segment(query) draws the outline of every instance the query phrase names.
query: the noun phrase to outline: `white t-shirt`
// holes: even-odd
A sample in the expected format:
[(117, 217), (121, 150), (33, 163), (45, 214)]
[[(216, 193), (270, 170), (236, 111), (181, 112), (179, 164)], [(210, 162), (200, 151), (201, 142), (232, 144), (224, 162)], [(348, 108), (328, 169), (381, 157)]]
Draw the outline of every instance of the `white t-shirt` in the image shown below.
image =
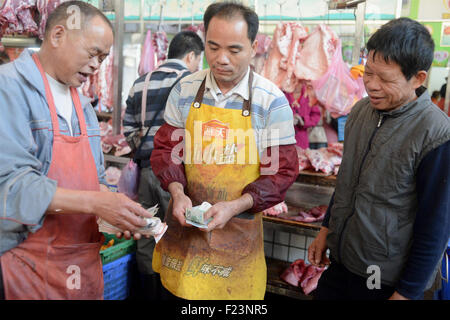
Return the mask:
[(68, 125), (70, 134), (72, 137), (72, 126), (71, 122), (73, 106), (70, 90), (69, 86), (66, 85), (59, 82), (50, 76), (51, 75), (46, 74), (52, 93), (56, 108), (57, 114), (64, 118)]

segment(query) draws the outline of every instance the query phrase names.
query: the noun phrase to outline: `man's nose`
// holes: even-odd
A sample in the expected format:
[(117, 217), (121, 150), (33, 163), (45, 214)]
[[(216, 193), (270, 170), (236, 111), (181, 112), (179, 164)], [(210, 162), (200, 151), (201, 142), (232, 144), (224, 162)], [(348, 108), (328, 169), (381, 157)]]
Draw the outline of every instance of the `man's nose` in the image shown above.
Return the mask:
[(225, 53), (227, 52), (222, 51), (221, 52), (220, 51), (217, 59), (217, 62), (224, 65), (229, 64), (229, 62), (230, 62), (227, 54)]
[(373, 78), (369, 79), (364, 79), (364, 83), (367, 92), (375, 91), (379, 91), (381, 88), (380, 83), (378, 79), (374, 79)]
[(101, 63), (98, 56), (96, 56), (91, 59), (90, 59), (89, 63), (89, 67), (92, 67), (90, 68), (94, 69), (94, 71), (98, 69), (99, 68)]

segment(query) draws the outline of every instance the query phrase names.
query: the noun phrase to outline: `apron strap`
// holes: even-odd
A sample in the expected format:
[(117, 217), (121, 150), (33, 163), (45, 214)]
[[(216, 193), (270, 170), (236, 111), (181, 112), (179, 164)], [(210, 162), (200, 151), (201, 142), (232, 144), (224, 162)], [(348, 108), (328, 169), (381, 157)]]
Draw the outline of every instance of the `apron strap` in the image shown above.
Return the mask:
[[(50, 112), (52, 123), (53, 132), (54, 136), (59, 136), (60, 134), (58, 118), (53, 96), (51, 90), (47, 77), (39, 60), (38, 56), (35, 52), (32, 57), (41, 74), (44, 84), (46, 97)], [(87, 136), (87, 131), (86, 124), (83, 112), (81, 103), (77, 89), (73, 87), (70, 87), (71, 95), (75, 108), (79, 122), (81, 134), (83, 136)]]
[(52, 93), (46, 76), (42, 66), (36, 53), (35, 52), (32, 56), (32, 57), (41, 74), (44, 83), (46, 98), (49, 107), (52, 123), (53, 133), (56, 137), (60, 135), (59, 124), (55, 105)]
[[(251, 107), (252, 101), (252, 91), (253, 75), (253, 71), (250, 70), (248, 85), (249, 89), (249, 98), (248, 100), (244, 100), (242, 111), (242, 115), (245, 117), (250, 116)], [(194, 100), (193, 106), (196, 108), (200, 108), (202, 103), (205, 90), (206, 82), (206, 76), (205, 78), (201, 84)]]
[(197, 92), (193, 105), (196, 108), (200, 108), (202, 103), (205, 90), (206, 80), (206, 76), (205, 78), (202, 82), (198, 91)]
[(250, 116), (251, 107), (252, 101), (252, 90), (253, 76), (253, 72), (254, 71), (250, 70), (248, 86), (249, 88), (249, 98), (248, 100), (244, 100), (242, 112), (242, 115), (245, 117)]
[(83, 111), (80, 99), (79, 94), (76, 88), (72, 87), (70, 87), (71, 94), (72, 98), (79, 121), (80, 131), (81, 131), (81, 135), (87, 137), (87, 128)]
[(141, 107), (141, 130), (143, 130), (146, 116), (147, 96), (148, 89), (149, 85), (150, 77), (152, 73), (153, 72), (149, 72), (146, 76), (144, 82), (144, 87), (142, 92)]

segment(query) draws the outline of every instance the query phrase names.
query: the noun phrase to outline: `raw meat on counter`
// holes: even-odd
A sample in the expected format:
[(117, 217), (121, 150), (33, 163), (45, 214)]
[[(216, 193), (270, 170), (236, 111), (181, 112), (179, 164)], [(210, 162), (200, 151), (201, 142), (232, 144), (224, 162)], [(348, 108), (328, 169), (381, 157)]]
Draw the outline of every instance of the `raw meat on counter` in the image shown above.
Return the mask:
[(313, 168), (317, 171), (321, 171), (326, 174), (330, 174), (334, 173), (335, 166), (340, 166), (342, 158), (335, 154), (328, 151), (327, 148), (322, 148), (316, 150), (306, 149), (305, 153), (310, 161)]
[(322, 206), (318, 206), (306, 211), (300, 211), (297, 216), (293, 216), (285, 217), (285, 219), (301, 222), (311, 223), (312, 222), (317, 222), (322, 221), (326, 213), (328, 206), (324, 205), (320, 205)]
[(313, 149), (302, 149), (297, 147), (297, 152), (299, 160), (299, 171), (313, 168), (316, 171), (320, 171), (328, 175), (332, 174), (337, 175), (340, 165), (342, 161), (343, 145), (342, 143), (330, 143), (327, 148)]
[(341, 143), (329, 143), (328, 146), (327, 150), (330, 152), (335, 154), (341, 157), (343, 156), (343, 144)]
[(309, 223), (322, 221), (325, 216), (328, 206), (326, 205), (322, 205), (314, 207), (312, 209), (308, 210), (301, 210), (296, 214), (298, 215), (291, 215), (287, 214), (287, 210), (277, 215), (277, 218), (293, 221)]
[(112, 124), (111, 126), (112, 120), (108, 122), (99, 122), (100, 128), (101, 144), (103, 153), (107, 154), (111, 152), (114, 147), (114, 156), (122, 156), (127, 154), (131, 152), (131, 149), (126, 141), (125, 137), (122, 132), (117, 135), (113, 135)]
[(270, 208), (263, 211), (263, 215), (270, 216), (277, 216), (283, 213), (287, 213), (288, 211), (288, 209), (286, 204), (284, 201)]
[(297, 287), (301, 287), (304, 293), (308, 295), (317, 288), (317, 283), (325, 268), (316, 267), (312, 265), (308, 265), (301, 259), (297, 259), (281, 274), (280, 278), (284, 281), (292, 285)]

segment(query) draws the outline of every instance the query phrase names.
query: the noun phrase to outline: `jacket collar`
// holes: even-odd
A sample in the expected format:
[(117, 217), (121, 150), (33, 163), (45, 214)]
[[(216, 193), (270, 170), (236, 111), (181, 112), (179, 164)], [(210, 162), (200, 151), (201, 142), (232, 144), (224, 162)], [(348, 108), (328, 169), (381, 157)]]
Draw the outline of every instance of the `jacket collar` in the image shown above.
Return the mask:
[[(34, 52), (26, 48), (14, 62), (17, 72), (32, 86), (41, 94), (44, 99), (46, 99), (45, 88), (40, 72), (33, 59), (32, 60), (32, 55)], [(81, 94), (78, 89), (81, 104), (83, 109), (89, 105), (90, 107), (90, 98), (87, 97)]]
[(169, 59), (165, 61), (161, 66), (163, 66), (169, 64), (173, 64), (173, 63), (181, 65), (184, 69), (188, 69), (187, 65), (186, 64), (183, 60), (177, 59)]

